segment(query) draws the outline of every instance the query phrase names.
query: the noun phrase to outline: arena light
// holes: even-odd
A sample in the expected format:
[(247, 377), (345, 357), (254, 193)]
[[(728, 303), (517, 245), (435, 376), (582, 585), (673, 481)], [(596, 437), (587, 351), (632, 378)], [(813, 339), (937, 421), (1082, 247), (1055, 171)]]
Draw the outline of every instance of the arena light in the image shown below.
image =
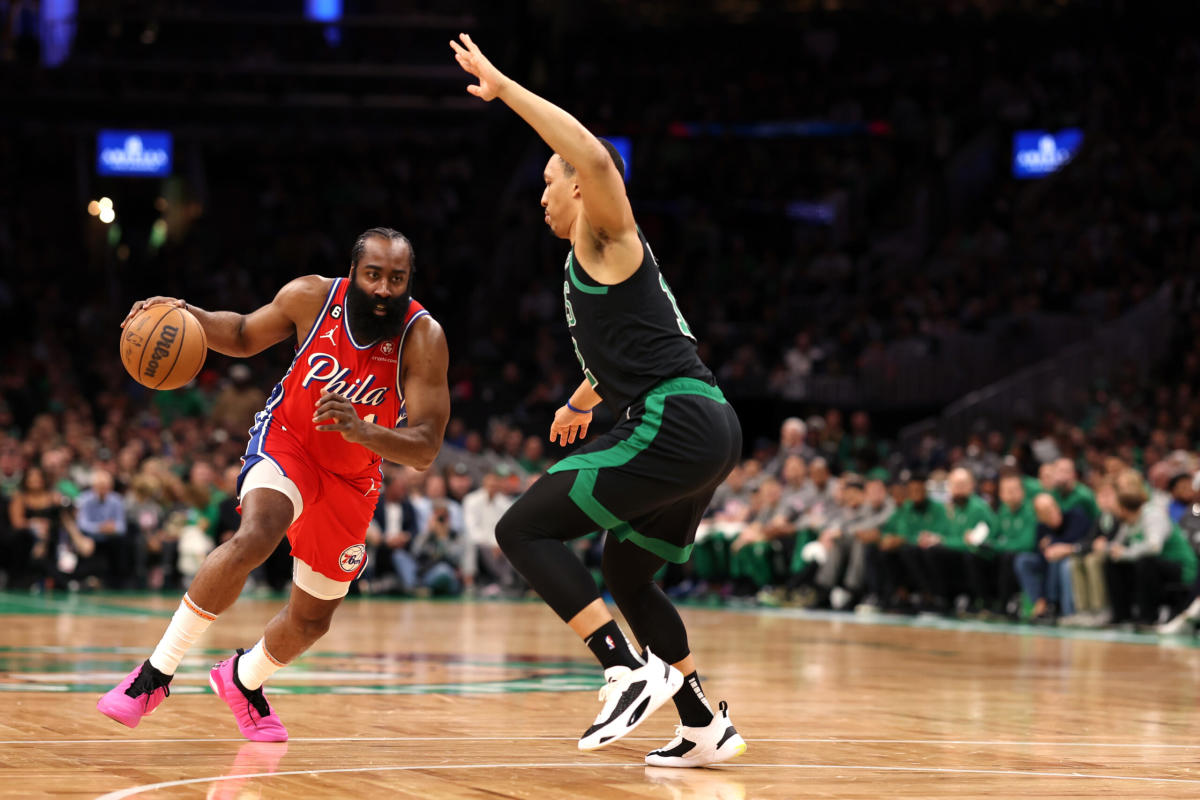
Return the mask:
[(99, 216), (100, 221), (106, 224), (112, 223), (116, 219), (115, 211), (110, 207), (101, 209)]
[(91, 200), (88, 204), (87, 208), (88, 212), (91, 216), (98, 216), (101, 211), (100, 203), (96, 200)]
[(97, 204), (100, 211), (109, 210), (113, 209), (114, 207), (113, 201), (107, 197), (101, 197)]
[(335, 22), (341, 20), (343, 15), (343, 0), (305, 0), (305, 15), (307, 19), (317, 22)]

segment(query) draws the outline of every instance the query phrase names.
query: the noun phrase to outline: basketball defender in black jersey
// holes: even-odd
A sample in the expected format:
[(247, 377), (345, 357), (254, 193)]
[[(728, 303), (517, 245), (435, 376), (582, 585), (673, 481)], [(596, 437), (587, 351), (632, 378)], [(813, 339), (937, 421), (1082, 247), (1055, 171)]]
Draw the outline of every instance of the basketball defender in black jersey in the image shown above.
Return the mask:
[[(545, 222), (558, 237), (571, 241), (562, 278), (566, 319), (584, 380), (555, 416), (549, 436), (564, 446), (586, 436), (594, 406), (606, 402), (618, 418), (615, 427), (558, 463), (509, 509), (497, 527), (497, 540), (512, 564), (584, 641), (605, 668), (602, 711), (578, 743), (584, 751), (602, 747), (629, 733), (672, 697), (682, 719), (675, 740), (645, 757), (652, 766), (703, 766), (741, 755), (746, 745), (729, 721), (726, 703), (714, 713), (702, 692), (682, 619), (652, 577), (665, 562), (687, 561), (698, 524), (715, 490), (740, 458), (742, 439), (738, 419), (696, 351), (696, 343), (649, 246), (634, 220), (623, 182), (624, 165), (612, 145), (591, 135), (574, 117), (507, 78), (488, 61), (466, 33), (450, 44), (460, 65), (480, 81), (467, 91), (487, 101), (500, 97), (555, 150), (543, 173)], [(603, 557), (604, 580), (644, 651), (636, 653), (609, 612), (587, 570), (564, 543), (599, 529), (608, 531)]]

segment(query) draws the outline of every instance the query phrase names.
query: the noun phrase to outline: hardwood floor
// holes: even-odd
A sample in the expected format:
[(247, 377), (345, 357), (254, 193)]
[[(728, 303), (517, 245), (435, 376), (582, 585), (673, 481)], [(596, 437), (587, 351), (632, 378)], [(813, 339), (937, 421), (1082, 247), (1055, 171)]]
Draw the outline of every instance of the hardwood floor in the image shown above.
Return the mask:
[(132, 731), (97, 713), (95, 700), (151, 651), (178, 598), (99, 596), (47, 599), (0, 592), (0, 797), (155, 798), (683, 798), (1197, 797), (1200, 793), (1200, 651), (1191, 642), (1132, 635), (1045, 632), (999, 626), (879, 621), (798, 613), (688, 609), (683, 612), (710, 701), (725, 700), (750, 749), (720, 769), (674, 770), (644, 767), (643, 754), (673, 737), (674, 709), (666, 707), (628, 738), (596, 753), (580, 753), (575, 740), (596, 713), (600, 672), (584, 647), (542, 604), (346, 601), (326, 639), (268, 683), (268, 693), (293, 738), (280, 746), (242, 741), (225, 706), (206, 687), (207, 668), (234, 648), (251, 646), (282, 601), (245, 598), (219, 619), (184, 662), (164, 706)]

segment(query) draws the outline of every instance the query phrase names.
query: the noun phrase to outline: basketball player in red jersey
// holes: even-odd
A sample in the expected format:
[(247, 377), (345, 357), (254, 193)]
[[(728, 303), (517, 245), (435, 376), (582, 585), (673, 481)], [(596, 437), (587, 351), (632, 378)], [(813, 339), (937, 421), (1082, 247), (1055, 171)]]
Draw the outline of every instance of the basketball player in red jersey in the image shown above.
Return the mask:
[(211, 349), (235, 357), (248, 357), (294, 335), (297, 343), (295, 358), (254, 422), (238, 482), (242, 519), (237, 534), (210, 554), (195, 577), (165, 633), (151, 656), (98, 702), (100, 712), (133, 728), (169, 695), (169, 682), (189, 646), (238, 596), (249, 573), (272, 553), (286, 532), (295, 558), (292, 596), (251, 651), (238, 653), (211, 669), (211, 687), (228, 704), (244, 737), (254, 741), (286, 741), (287, 732), (263, 695), (262, 684), (270, 675), (306, 650), (328, 630), (332, 615), (365, 563), (365, 534), (380, 494), (382, 459), (427, 469), (439, 451), (449, 414), (448, 351), (442, 327), (410, 296), (413, 256), (410, 241), (392, 228), (372, 228), (361, 235), (353, 247), (349, 278), (301, 277), (287, 283), (270, 303), (249, 314), (204, 311), (175, 298), (156, 297), (135, 303), (125, 321), (147, 305), (166, 302), (189, 309), (203, 326)]

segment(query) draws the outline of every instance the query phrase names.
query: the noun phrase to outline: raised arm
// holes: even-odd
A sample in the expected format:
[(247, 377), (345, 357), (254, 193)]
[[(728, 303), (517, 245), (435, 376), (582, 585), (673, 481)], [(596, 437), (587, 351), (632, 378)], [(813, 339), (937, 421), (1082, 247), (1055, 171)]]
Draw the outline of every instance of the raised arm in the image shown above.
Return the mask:
[(205, 332), (210, 349), (229, 356), (246, 357), (256, 354), (293, 335), (304, 339), (329, 290), (329, 279), (314, 274), (294, 279), (282, 287), (271, 302), (247, 314), (225, 311), (207, 311), (177, 298), (158, 296), (135, 302), (121, 325), (122, 329), (137, 312), (151, 305), (165, 303), (187, 309), (197, 318)]
[(402, 380), (407, 418), (407, 427), (390, 428), (362, 419), (349, 401), (339, 395), (323, 391), (312, 420), (320, 432), (339, 432), (348, 441), (360, 444), (389, 461), (424, 470), (431, 466), (440, 449), (450, 412), (448, 381), (448, 349), (443, 329), (432, 318), (424, 317), (413, 325), (406, 339), (403, 356), (404, 366)]
[[(597, 138), (569, 113), (525, 88), (502, 73), (489, 61), (466, 33), (461, 33), (461, 43), (452, 40), (450, 44), (460, 65), (479, 80), (479, 84), (467, 86), (468, 92), (486, 101), (499, 97), (531, 126), (554, 151), (574, 167), (584, 208), (584, 216), (594, 235), (603, 242), (614, 240), (626, 234), (636, 235), (636, 227), (623, 180), (607, 151)], [(640, 264), (640, 244), (636, 255)]]

